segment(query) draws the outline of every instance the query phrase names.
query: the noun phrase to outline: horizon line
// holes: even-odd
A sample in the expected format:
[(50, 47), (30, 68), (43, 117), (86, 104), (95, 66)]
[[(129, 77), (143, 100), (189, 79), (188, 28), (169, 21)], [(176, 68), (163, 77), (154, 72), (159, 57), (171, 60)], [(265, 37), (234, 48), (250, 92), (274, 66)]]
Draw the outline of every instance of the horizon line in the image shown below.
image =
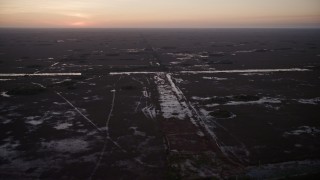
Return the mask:
[(320, 29), (320, 25), (319, 27), (0, 27), (0, 29)]

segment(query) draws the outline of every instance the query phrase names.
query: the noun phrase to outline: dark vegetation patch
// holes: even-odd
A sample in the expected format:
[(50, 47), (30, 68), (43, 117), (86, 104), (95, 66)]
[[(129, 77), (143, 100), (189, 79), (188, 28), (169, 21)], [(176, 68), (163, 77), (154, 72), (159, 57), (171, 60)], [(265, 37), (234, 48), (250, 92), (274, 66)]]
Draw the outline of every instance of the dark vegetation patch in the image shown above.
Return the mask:
[[(216, 158), (216, 156), (212, 153), (207, 152), (209, 153), (202, 153), (196, 154), (198, 153), (184, 154), (170, 154), (168, 158), (168, 163), (169, 165), (165, 173), (166, 179), (172, 180), (181, 179), (194, 179), (189, 177), (198, 177), (198, 173), (202, 170), (200, 169), (206, 169), (212, 167), (217, 167), (219, 163)], [(196, 179), (209, 179), (211, 180), (220, 179), (213, 176), (212, 177), (202, 178), (193, 178)], [(193, 167), (197, 168), (196, 169), (187, 167), (184, 165), (188, 162), (191, 163)]]
[(215, 118), (229, 118), (233, 116), (234, 115), (230, 112), (226, 110), (219, 109), (214, 111), (210, 113), (209, 114), (209, 115)]
[(292, 50), (294, 48), (277, 48), (273, 50), (277, 51), (281, 51)]
[(306, 43), (306, 45), (311, 46), (316, 46), (318, 44), (312, 43)]
[(28, 68), (32, 68), (36, 69), (37, 68), (41, 68), (43, 66), (36, 64), (31, 65), (25, 66)]
[(77, 80), (75, 81), (80, 80), (85, 80), (87, 77), (83, 75), (79, 76), (76, 76), (71, 79), (73, 80)]
[(221, 60), (217, 61), (212, 61), (207, 64), (222, 64), (226, 65), (229, 64), (233, 64), (233, 61), (229, 60)]
[(24, 172), (28, 174), (33, 172), (39, 168), (37, 167), (32, 167), (30, 168), (29, 168)]
[(311, 180), (315, 180), (320, 179), (320, 172), (314, 172), (316, 173), (307, 174), (303, 174), (297, 175), (289, 174), (284, 177), (279, 178), (279, 180), (303, 180), (303, 179), (307, 180), (307, 179)]
[(235, 95), (237, 96), (233, 96), (232, 99), (234, 101), (247, 101), (245, 102), (250, 101), (256, 101), (260, 99), (260, 97), (253, 95)]
[(222, 104), (226, 103), (228, 100), (228, 98), (226, 97), (214, 97), (212, 98), (211, 98), (207, 100), (203, 100), (201, 104), (203, 104), (203, 105), (215, 103)]
[(296, 52), (302, 53), (306, 53), (308, 51), (305, 49), (297, 49)]
[(238, 43), (241, 45), (241, 44), (244, 45), (251, 44), (249, 42), (245, 41), (243, 42)]
[(235, 43), (229, 42), (219, 42), (217, 43), (213, 43), (212, 42), (211, 47), (226, 47), (231, 48), (229, 47), (234, 47), (237, 45)]
[(188, 63), (180, 63), (182, 64), (177, 64), (177, 66), (181, 66), (186, 67), (194, 66), (194, 64)]
[(49, 43), (39, 43), (35, 45), (38, 46), (50, 46), (54, 44)]
[(28, 56), (24, 56), (19, 59), (25, 60), (31, 58)]
[(71, 80), (69, 81), (64, 81), (60, 83), (57, 83), (61, 86), (71, 86), (75, 84), (76, 82)]
[(122, 59), (118, 59), (122, 61), (128, 61), (126, 60), (130, 61), (134, 61), (138, 59), (132, 58), (120, 58)]
[(87, 58), (91, 55), (88, 53), (83, 53), (85, 54), (82, 54), (81, 53), (80, 58)]
[(37, 85), (33, 84), (20, 84), (19, 86), (12, 89), (7, 92), (7, 94), (12, 95), (34, 95), (42, 93), (46, 91), (46, 89)]
[(132, 85), (125, 85), (127, 86), (123, 86), (122, 85), (121, 90), (133, 90), (137, 88), (138, 87), (136, 87)]
[(76, 86), (68, 86), (67, 89), (72, 90), (77, 89)]
[(79, 60), (78, 62), (83, 64), (89, 62), (86, 60)]
[(75, 49), (72, 51), (77, 52), (81, 52), (85, 50), (83, 49)]
[(221, 57), (225, 56), (225, 53), (221, 52), (218, 52), (214, 53), (210, 53), (209, 56), (212, 57)]
[(224, 45), (227, 47), (235, 47), (235, 44), (226, 44), (228, 45)]
[(105, 56), (115, 57), (116, 56), (120, 56), (120, 53), (106, 53)]
[(146, 52), (153, 52), (153, 49), (149, 47), (148, 47), (143, 50)]
[(166, 50), (171, 50), (178, 49), (176, 47), (172, 46), (165, 46), (161, 47), (161, 49)]
[(76, 80), (66, 80), (61, 82), (55, 83), (54, 84), (47, 86), (50, 87), (61, 87), (66, 88), (70, 90), (76, 89), (76, 82), (77, 84)]

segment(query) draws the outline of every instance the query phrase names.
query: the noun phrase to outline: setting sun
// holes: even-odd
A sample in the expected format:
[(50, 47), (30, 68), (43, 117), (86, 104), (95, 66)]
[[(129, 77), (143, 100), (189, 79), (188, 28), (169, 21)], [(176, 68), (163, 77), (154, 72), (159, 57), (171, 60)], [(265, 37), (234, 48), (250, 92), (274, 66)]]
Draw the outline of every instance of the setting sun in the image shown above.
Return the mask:
[(74, 22), (69, 25), (73, 26), (86, 26), (86, 23), (84, 22)]

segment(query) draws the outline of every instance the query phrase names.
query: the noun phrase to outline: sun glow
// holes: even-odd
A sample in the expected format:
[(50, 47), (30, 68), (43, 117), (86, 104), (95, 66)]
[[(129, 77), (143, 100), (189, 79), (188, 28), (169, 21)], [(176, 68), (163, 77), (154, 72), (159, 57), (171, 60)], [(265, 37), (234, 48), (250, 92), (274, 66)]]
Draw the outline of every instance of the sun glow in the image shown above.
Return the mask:
[(69, 25), (74, 26), (81, 26), (79, 27), (84, 26), (88, 25), (87, 24), (86, 22), (80, 21), (76, 21), (78, 22), (73, 22)]

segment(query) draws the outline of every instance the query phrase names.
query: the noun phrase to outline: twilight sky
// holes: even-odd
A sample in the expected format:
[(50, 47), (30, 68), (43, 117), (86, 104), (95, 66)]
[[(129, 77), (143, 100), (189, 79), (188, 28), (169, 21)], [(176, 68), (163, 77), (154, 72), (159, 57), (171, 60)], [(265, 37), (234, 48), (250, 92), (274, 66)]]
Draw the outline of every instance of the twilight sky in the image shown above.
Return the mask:
[(0, 0), (0, 27), (93, 27), (112, 28), (116, 27), (141, 28), (145, 27), (152, 28), (208, 28), (231, 27), (320, 27), (320, 0)]

